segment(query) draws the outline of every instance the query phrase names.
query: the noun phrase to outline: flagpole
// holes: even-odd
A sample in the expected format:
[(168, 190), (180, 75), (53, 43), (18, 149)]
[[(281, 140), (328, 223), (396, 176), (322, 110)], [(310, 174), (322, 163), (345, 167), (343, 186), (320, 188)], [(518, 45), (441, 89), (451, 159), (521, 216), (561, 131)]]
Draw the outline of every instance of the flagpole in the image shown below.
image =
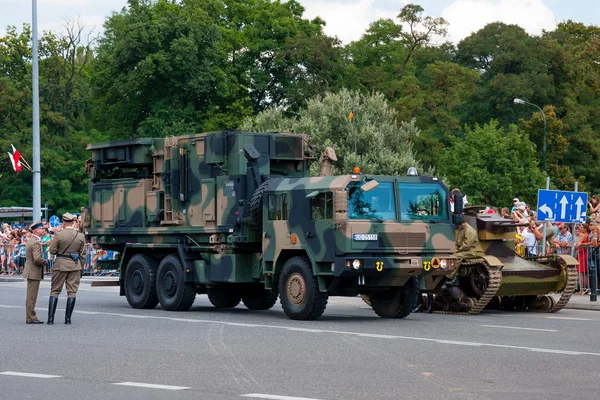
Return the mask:
[(41, 187), (40, 164), (40, 136), (39, 113), (39, 86), (38, 63), (38, 42), (37, 19), (37, 0), (32, 0), (32, 86), (33, 108), (33, 211), (32, 217), (34, 222), (41, 219)]

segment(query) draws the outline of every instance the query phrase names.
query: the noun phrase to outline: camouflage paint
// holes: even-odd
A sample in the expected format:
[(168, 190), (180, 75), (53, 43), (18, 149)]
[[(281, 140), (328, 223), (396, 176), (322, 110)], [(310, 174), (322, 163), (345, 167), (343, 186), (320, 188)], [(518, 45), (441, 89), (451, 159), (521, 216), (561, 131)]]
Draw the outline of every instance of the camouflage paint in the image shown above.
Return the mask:
[[(436, 281), (449, 272), (454, 250), (454, 227), (449, 217), (441, 221), (403, 221), (400, 215), (401, 183), (438, 185), (449, 205), (448, 189), (436, 179), (413, 176), (404, 177), (356, 175), (308, 177), (308, 166), (316, 158), (306, 136), (286, 133), (255, 133), (236, 131), (223, 131), (157, 139), (143, 138), (88, 145), (93, 155), (86, 165), (89, 176), (89, 197), (90, 221), (86, 231), (96, 246), (121, 252), (121, 282), (125, 277), (125, 270), (132, 255), (145, 251), (159, 260), (169, 254), (177, 253), (186, 269), (186, 281), (195, 284), (199, 293), (214, 284), (229, 283), (256, 283), (272, 289), (284, 262), (293, 255), (308, 255), (321, 290), (332, 294), (355, 295), (372, 289), (403, 285), (412, 276), (425, 276), (429, 282)], [(393, 184), (397, 209), (396, 218), (382, 222), (348, 219), (348, 183), (373, 181)], [(310, 194), (331, 192), (334, 213), (331, 219), (311, 220)], [(275, 194), (287, 194), (287, 220), (268, 220), (266, 198)], [(255, 226), (250, 210), (250, 203), (262, 182), (266, 182), (262, 194), (262, 226)], [(353, 234), (378, 234), (378, 240), (371, 242), (353, 241)], [(435, 258), (448, 260), (448, 269), (431, 263)], [(346, 265), (356, 259), (363, 261), (358, 271)], [(335, 153), (329, 152), (325, 163), (335, 160)], [(331, 164), (322, 164), (323, 170), (331, 171)], [(253, 160), (252, 148), (258, 152)]]

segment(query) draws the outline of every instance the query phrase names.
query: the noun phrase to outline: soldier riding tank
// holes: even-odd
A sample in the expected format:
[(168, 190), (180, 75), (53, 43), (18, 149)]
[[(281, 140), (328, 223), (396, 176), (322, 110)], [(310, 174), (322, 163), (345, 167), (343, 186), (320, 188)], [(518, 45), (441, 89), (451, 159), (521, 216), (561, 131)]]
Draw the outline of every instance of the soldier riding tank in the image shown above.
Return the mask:
[[(462, 217), (462, 198), (459, 194), (455, 200), (455, 219), (457, 223), (463, 218), (477, 230), (479, 251), (480, 255), (461, 262), (456, 273), (458, 280), (455, 284), (443, 284), (446, 279), (441, 277), (427, 279), (426, 284), (428, 295), (425, 307), (436, 312), (478, 314), (485, 308), (492, 309), (532, 311), (537, 312), (555, 312), (561, 310), (568, 302), (575, 289), (577, 281), (577, 260), (570, 255), (556, 254), (523, 258), (515, 253), (515, 245), (514, 240), (518, 224), (497, 214), (481, 214), (482, 207), (468, 207)], [(557, 302), (550, 293), (561, 294)]]
[[(440, 268), (426, 273), (435, 278), (453, 270), (453, 227), (449, 211), (449, 191), (438, 179), (415, 176), (371, 176), (357, 172), (349, 175), (308, 177), (308, 166), (314, 159), (314, 151), (304, 135), (223, 131), (176, 137), (135, 139), (88, 145), (93, 154), (87, 165), (89, 180), (89, 225), (85, 230), (95, 246), (119, 252), (120, 292), (133, 308), (153, 308), (159, 303), (165, 310), (188, 310), (192, 305), (196, 295), (206, 293), (211, 303), (218, 308), (236, 307), (241, 300), (248, 309), (265, 310), (271, 308), (280, 296), (284, 311), (291, 319), (316, 319), (325, 311), (328, 296), (370, 295), (374, 311), (382, 317), (406, 317), (414, 307), (424, 266), (434, 264)], [(336, 154), (328, 148), (321, 157), (321, 175), (329, 175)]]

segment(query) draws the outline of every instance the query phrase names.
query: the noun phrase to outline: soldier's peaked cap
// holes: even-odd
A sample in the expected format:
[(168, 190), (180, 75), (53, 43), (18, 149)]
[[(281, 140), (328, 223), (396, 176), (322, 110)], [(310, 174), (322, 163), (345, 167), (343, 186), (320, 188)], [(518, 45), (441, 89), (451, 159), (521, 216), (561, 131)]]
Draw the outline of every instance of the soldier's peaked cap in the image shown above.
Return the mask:
[(41, 220), (35, 222), (30, 226), (30, 230), (32, 230), (40, 228), (45, 228)]
[(76, 220), (76, 218), (73, 214), (66, 212), (68, 213), (63, 214), (62, 216), (62, 220), (66, 222), (70, 222)]

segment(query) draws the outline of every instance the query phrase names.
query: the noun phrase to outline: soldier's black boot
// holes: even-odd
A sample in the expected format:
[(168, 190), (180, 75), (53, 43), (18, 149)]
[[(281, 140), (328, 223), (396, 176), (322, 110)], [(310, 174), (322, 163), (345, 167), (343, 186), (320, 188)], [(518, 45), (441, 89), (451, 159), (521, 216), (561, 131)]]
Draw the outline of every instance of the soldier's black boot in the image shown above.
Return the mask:
[(65, 317), (65, 324), (71, 324), (71, 318), (75, 304), (76, 300), (76, 298), (68, 298), (67, 301)]
[(58, 298), (50, 295), (49, 300), (48, 313), (48, 317), (47, 324), (53, 324), (55, 314), (58, 302)]

